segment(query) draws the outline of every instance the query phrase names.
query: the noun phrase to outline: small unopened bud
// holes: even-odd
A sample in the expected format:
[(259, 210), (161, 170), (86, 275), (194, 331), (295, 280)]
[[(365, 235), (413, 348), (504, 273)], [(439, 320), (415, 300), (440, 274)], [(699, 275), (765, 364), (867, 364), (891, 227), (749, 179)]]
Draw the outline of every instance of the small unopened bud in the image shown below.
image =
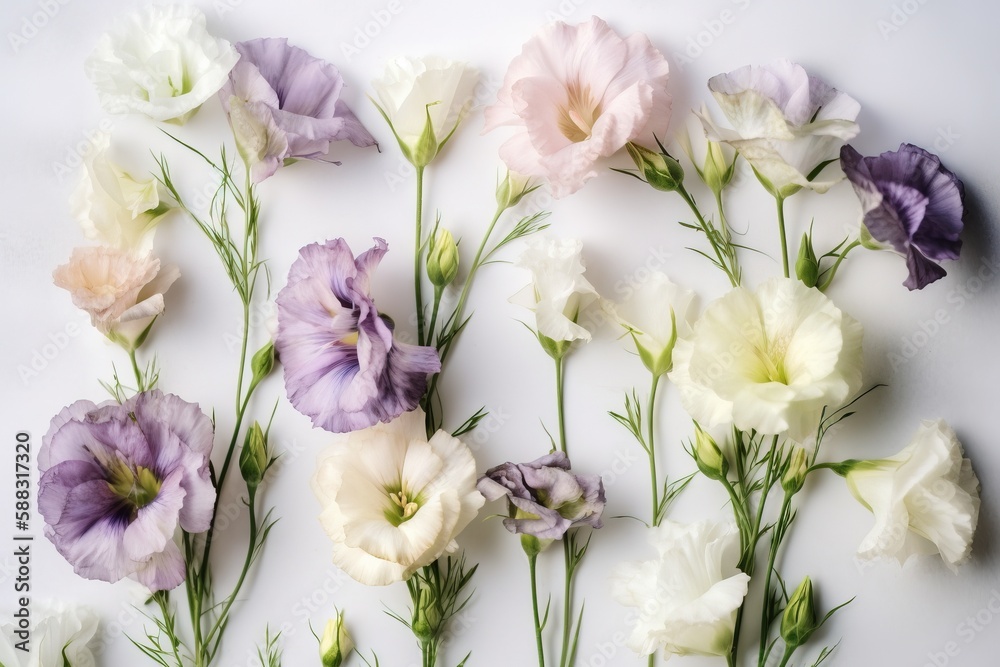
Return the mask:
[(244, 445), (240, 454), (239, 464), (242, 475), (248, 487), (254, 489), (259, 486), (269, 465), (269, 460), (266, 437), (258, 422), (254, 421), (247, 434)]
[(273, 340), (270, 340), (254, 354), (251, 360), (252, 380), (253, 385), (258, 383), (270, 374), (274, 366), (275, 356), (275, 350)]
[(320, 641), (320, 654), (322, 667), (339, 667), (354, 648), (354, 643), (348, 632), (344, 623), (344, 616), (343, 612), (338, 612), (336, 618), (328, 620), (322, 637)]
[(801, 447), (796, 447), (789, 460), (788, 466), (784, 473), (781, 482), (782, 488), (787, 495), (793, 495), (799, 492), (804, 484), (808, 471), (808, 467), (805, 449)]
[(430, 641), (438, 636), (443, 620), (441, 611), (433, 589), (422, 580), (418, 580), (419, 593), (413, 612), (413, 616), (411, 620), (411, 628), (414, 635), (422, 642)]
[[(716, 194), (721, 193), (723, 189), (729, 185), (735, 175), (735, 154), (732, 161), (727, 161), (726, 154), (721, 144), (714, 141), (707, 141), (707, 151), (703, 168), (702, 175), (705, 184)], [(730, 148), (730, 153), (734, 152)]]
[(508, 170), (505, 175), (504, 179), (498, 184), (496, 191), (496, 200), (499, 208), (505, 210), (516, 206), (521, 200), (525, 196), (534, 190), (537, 186), (532, 186), (529, 178), (520, 174)]
[(442, 288), (450, 284), (457, 274), (459, 266), (459, 256), (457, 244), (452, 235), (447, 229), (440, 228), (431, 237), (426, 263), (427, 275), (433, 285)]
[(626, 147), (629, 154), (647, 182), (657, 190), (666, 191), (675, 191), (682, 184), (684, 177), (684, 172), (679, 162), (668, 154), (655, 152), (633, 143), (629, 142)]
[(718, 480), (725, 479), (728, 472), (729, 464), (714, 439), (695, 422), (696, 433), (694, 449), (695, 460), (700, 471), (709, 479)]
[(817, 628), (816, 614), (813, 598), (813, 587), (810, 579), (807, 575), (799, 585), (790, 598), (782, 616), (780, 633), (788, 647), (797, 647), (803, 645)]
[(797, 260), (795, 265), (796, 275), (807, 287), (816, 287), (819, 277), (819, 263), (815, 254), (810, 236), (807, 233), (803, 235), (800, 245)]

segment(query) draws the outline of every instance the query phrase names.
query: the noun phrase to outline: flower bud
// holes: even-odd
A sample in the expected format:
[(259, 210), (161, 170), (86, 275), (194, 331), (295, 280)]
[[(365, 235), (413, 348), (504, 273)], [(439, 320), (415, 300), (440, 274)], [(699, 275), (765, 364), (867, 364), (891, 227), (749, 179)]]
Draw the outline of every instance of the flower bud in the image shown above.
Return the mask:
[(256, 384), (265, 378), (273, 369), (275, 358), (274, 340), (270, 340), (254, 354), (251, 360), (252, 379), (251, 383)]
[(803, 645), (817, 628), (816, 613), (813, 598), (813, 589), (811, 579), (807, 576), (794, 591), (782, 615), (780, 634), (788, 647), (793, 648)]
[(626, 145), (628, 153), (649, 184), (657, 190), (666, 191), (675, 191), (682, 184), (684, 177), (683, 169), (678, 161), (666, 153), (657, 153), (629, 141)]
[(419, 589), (417, 601), (414, 607), (411, 623), (411, 629), (416, 638), (422, 643), (433, 640), (439, 633), (443, 618), (434, 590), (422, 579), (418, 577), (415, 580)]
[(431, 237), (426, 264), (427, 275), (433, 285), (439, 288), (443, 288), (451, 283), (457, 274), (459, 265), (459, 257), (458, 248), (452, 234), (447, 229), (439, 228)]
[(429, 107), (436, 103), (427, 104), (426, 111), (426, 119), (424, 128), (420, 137), (415, 144), (411, 146), (407, 145), (400, 141), (401, 148), (407, 158), (415, 167), (420, 168), (424, 167), (432, 161), (436, 156), (440, 148), (438, 140), (434, 130), (430, 114)]
[(803, 234), (799, 250), (798, 257), (795, 266), (796, 276), (808, 287), (815, 287), (819, 279), (819, 263), (815, 254), (809, 234)]
[(266, 437), (258, 422), (254, 421), (247, 434), (245, 442), (240, 455), (239, 464), (242, 475), (249, 489), (255, 489), (260, 484), (269, 465)]
[(537, 337), (544, 351), (552, 358), (557, 361), (561, 360), (571, 349), (573, 342), (572, 340), (555, 340), (539, 333)]
[(508, 170), (505, 175), (504, 179), (498, 184), (496, 191), (496, 200), (499, 208), (505, 210), (516, 206), (522, 199), (526, 195), (535, 190), (537, 186), (532, 186), (529, 177)]
[(719, 194), (733, 179), (735, 172), (736, 155), (731, 162), (727, 161), (723, 147), (719, 142), (707, 141), (707, 151), (703, 168), (701, 173), (702, 179), (705, 183), (714, 193)]
[(328, 620), (322, 637), (320, 641), (320, 654), (322, 667), (339, 667), (354, 648), (354, 643), (347, 631), (344, 622), (344, 616), (343, 612), (338, 612), (336, 618)]
[(799, 492), (804, 484), (808, 471), (808, 467), (805, 449), (801, 447), (796, 447), (791, 456), (787, 467), (783, 475), (781, 482), (782, 488), (787, 495), (793, 495)]
[(695, 422), (696, 434), (694, 449), (694, 456), (699, 469), (708, 479), (719, 480), (725, 479), (728, 472), (729, 463), (713, 438)]

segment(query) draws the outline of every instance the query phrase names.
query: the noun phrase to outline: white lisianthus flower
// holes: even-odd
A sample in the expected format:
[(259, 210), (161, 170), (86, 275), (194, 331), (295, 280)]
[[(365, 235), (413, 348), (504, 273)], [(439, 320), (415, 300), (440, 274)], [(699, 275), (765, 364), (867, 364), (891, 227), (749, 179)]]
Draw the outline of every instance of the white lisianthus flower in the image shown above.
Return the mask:
[(841, 145), (858, 134), (859, 128), (855, 121), (860, 111), (859, 102), (808, 73), (801, 66), (784, 59), (763, 66), (748, 66), (711, 78), (708, 85), (732, 129), (719, 126), (705, 110), (699, 113), (709, 139), (731, 145), (752, 165), (765, 187), (776, 196), (786, 197), (805, 187), (822, 193), (843, 178), (843, 172), (832, 165), (810, 180), (813, 171), (828, 161), (836, 162)]
[(530, 271), (533, 281), (510, 299), (512, 303), (526, 307), (535, 313), (537, 334), (557, 343), (570, 343), (576, 340), (590, 341), (591, 333), (578, 323), (580, 314), (599, 299), (598, 293), (584, 276), (585, 268), (581, 257), (583, 245), (581, 240), (544, 237), (535, 237), (528, 240), (526, 248), (515, 264)]
[(140, 256), (119, 249), (99, 246), (75, 248), (67, 264), (60, 266), (52, 273), (55, 285), (69, 291), (74, 304), (90, 315), (92, 325), (110, 339), (128, 349), (133, 349), (142, 343), (149, 328), (165, 307), (164, 294), (180, 274), (177, 266), (171, 265), (161, 268), (160, 261), (150, 255)]
[(772, 278), (753, 292), (739, 286), (708, 306), (694, 326), (690, 337), (678, 340), (673, 354), (674, 368), (669, 377), (679, 389), (681, 400), (690, 417), (709, 430), (721, 424), (734, 424), (739, 430), (784, 436), (801, 443), (815, 434), (824, 406), (835, 410), (860, 389), (862, 380), (862, 325), (836, 307), (828, 297), (794, 279)]
[(638, 353), (645, 366), (658, 377), (671, 369), (673, 351), (677, 338), (689, 336), (691, 331), (690, 318), (694, 296), (693, 292), (675, 284), (663, 272), (653, 271), (646, 280), (633, 290), (623, 302), (615, 304), (604, 300), (601, 305), (626, 331), (632, 338)]
[(421, 58), (397, 57), (389, 62), (382, 77), (372, 81), (378, 100), (373, 100), (388, 123), (407, 159), (417, 167), (426, 166), (437, 154), (451, 136), (474, 101), (474, 90), (478, 80), (478, 72), (466, 63), (430, 56)]
[[(53, 607), (36, 610), (35, 615), (38, 620), (33, 628), (27, 662), (27, 667), (96, 667), (95, 657), (89, 646), (98, 629), (98, 616), (87, 607), (70, 607), (59, 604)], [(18, 667), (22, 660), (8, 638), (11, 634), (8, 625), (0, 635), (0, 665), (7, 667)]]
[(898, 454), (886, 460), (845, 462), (839, 472), (844, 474), (852, 494), (875, 515), (875, 525), (859, 546), (859, 556), (865, 559), (884, 557), (903, 563), (913, 555), (938, 553), (953, 572), (970, 555), (980, 507), (979, 481), (954, 432), (943, 420), (923, 422), (910, 444)]
[(408, 579), (416, 570), (457, 549), (456, 537), (477, 514), (485, 500), (476, 488), (476, 463), (468, 446), (444, 431), (439, 431), (428, 440), (425, 435), (424, 412), (418, 409), (404, 414), (387, 424), (380, 424), (352, 433), (320, 456), (312, 487), (322, 506), (320, 521), (333, 542), (333, 562), (353, 578), (366, 585), (382, 586)]
[(227, 41), (211, 36), (206, 29), (206, 17), (199, 9), (186, 5), (148, 5), (141, 10), (128, 15), (116, 24), (112, 31), (103, 35), (85, 65), (87, 75), (96, 87), (103, 107), (109, 113), (142, 113), (156, 120), (182, 123), (191, 117), (204, 102), (217, 93), (227, 80), (230, 71), (239, 59), (239, 55)]
[(686, 525), (668, 521), (648, 531), (650, 543), (657, 549), (658, 559), (649, 561), (626, 563), (617, 566), (612, 575), (612, 595), (621, 605), (638, 608), (638, 619), (627, 643), (632, 650), (641, 655), (649, 655), (660, 649), (668, 655), (724, 656), (729, 652), (733, 638), (736, 613), (747, 593), (750, 577), (738, 570), (739, 538), (735, 525), (717, 524), (705, 521)]
[(141, 181), (134, 178), (108, 157), (110, 138), (105, 134), (99, 137), (85, 156), (80, 182), (70, 199), (71, 212), (81, 225), (86, 237), (106, 245), (144, 255), (151, 251), (155, 227), (173, 207), (161, 201), (159, 185), (155, 179)]

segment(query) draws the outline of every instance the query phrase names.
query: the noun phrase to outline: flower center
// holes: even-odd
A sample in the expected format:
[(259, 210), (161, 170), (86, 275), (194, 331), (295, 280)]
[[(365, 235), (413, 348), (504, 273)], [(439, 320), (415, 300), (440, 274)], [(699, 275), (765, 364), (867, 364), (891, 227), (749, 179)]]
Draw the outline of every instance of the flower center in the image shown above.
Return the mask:
[(115, 460), (107, 469), (107, 478), (106, 482), (111, 491), (134, 509), (138, 510), (150, 504), (157, 496), (161, 486), (161, 482), (151, 470), (142, 466), (136, 466), (134, 470), (122, 460)]
[(788, 342), (785, 338), (770, 340), (764, 334), (762, 342), (753, 344), (753, 352), (761, 365), (762, 382), (774, 382), (789, 385), (789, 378), (784, 365)]
[(601, 114), (600, 104), (593, 101), (591, 97), (589, 86), (583, 87), (577, 83), (569, 86), (567, 90), (567, 103), (565, 108), (561, 109), (558, 124), (560, 131), (571, 141), (575, 143), (581, 142), (590, 138), (594, 124)]
[(398, 526), (411, 518), (418, 511), (419, 507), (418, 498), (408, 496), (404, 490), (393, 492), (389, 492), (389, 498), (392, 503), (392, 507), (386, 511), (386, 517), (394, 526)]
[(354, 331), (338, 341), (346, 345), (357, 345), (359, 337), (358, 331)]

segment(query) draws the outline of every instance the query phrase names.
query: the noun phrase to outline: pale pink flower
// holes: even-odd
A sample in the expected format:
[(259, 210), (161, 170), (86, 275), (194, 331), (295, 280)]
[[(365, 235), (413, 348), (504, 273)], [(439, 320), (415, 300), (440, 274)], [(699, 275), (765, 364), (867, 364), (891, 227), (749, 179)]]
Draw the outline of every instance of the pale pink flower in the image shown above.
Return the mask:
[(620, 150), (628, 141), (666, 135), (672, 101), (666, 89), (669, 70), (668, 62), (643, 33), (636, 33), (623, 40), (602, 20), (593, 16), (588, 22), (573, 26), (560, 22), (552, 23), (530, 39), (508, 69), (496, 103), (485, 110), (486, 132), (507, 124), (519, 130), (500, 147), (500, 156), (511, 171), (546, 179), (555, 198), (573, 193), (597, 174), (595, 162)]
[(103, 334), (125, 346), (136, 346), (152, 322), (164, 309), (164, 293), (179, 276), (177, 267), (170, 265), (161, 269), (159, 260), (149, 255), (137, 257), (125, 250), (101, 246), (75, 248), (68, 263), (57, 268), (52, 275), (55, 285), (69, 291), (74, 304), (89, 314), (93, 325)]

